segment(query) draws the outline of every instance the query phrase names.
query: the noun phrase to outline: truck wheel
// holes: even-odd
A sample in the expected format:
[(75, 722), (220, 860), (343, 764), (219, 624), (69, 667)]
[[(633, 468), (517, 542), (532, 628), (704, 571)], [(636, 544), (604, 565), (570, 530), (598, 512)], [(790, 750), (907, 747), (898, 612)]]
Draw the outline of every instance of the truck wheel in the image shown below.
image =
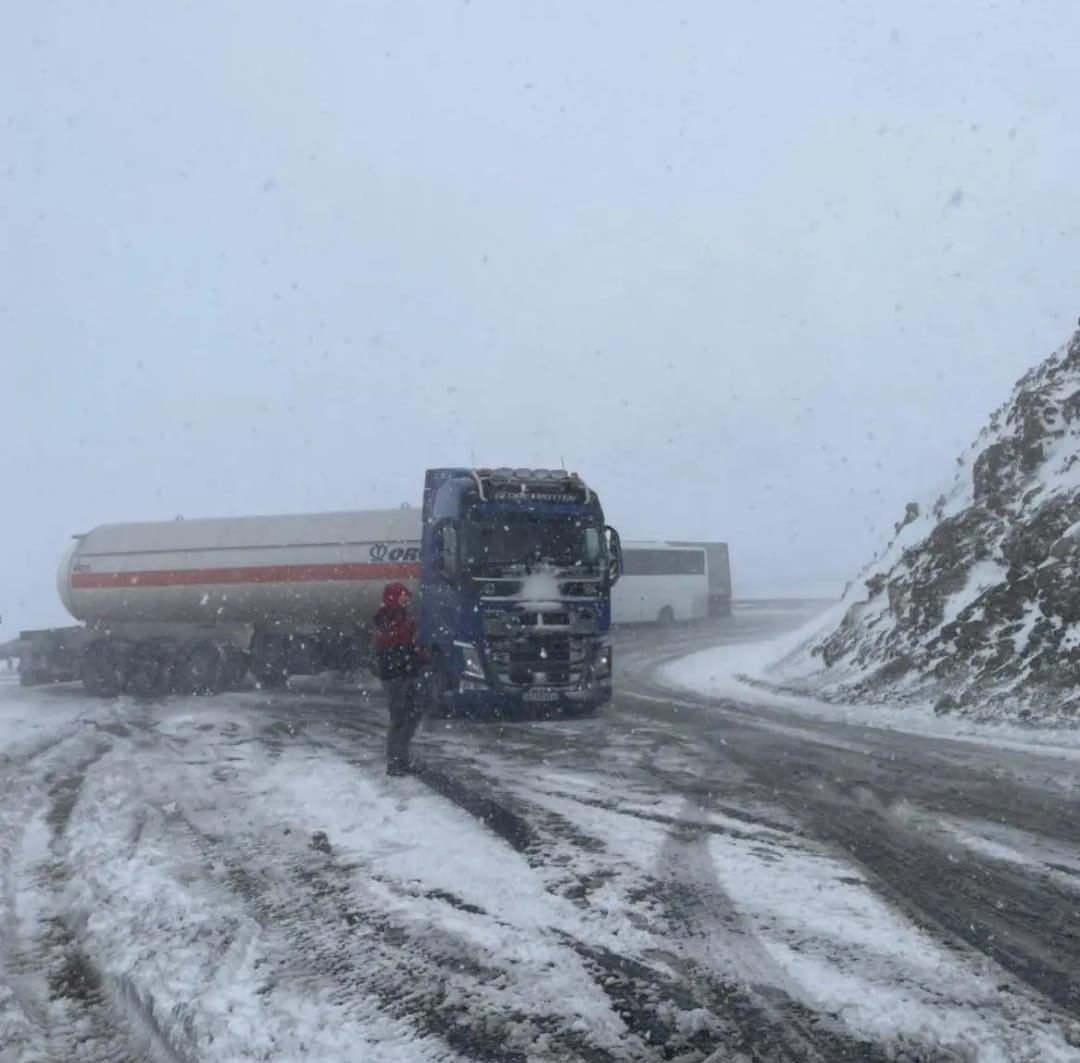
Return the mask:
[(448, 718), (453, 714), (447, 708), (442, 696), (449, 684), (442, 652), (432, 648), (429, 661), (424, 670), (422, 678), (423, 700), (425, 714), (432, 718)]
[(289, 675), (289, 644), (284, 637), (264, 632), (256, 632), (252, 638), (250, 649), (250, 669), (260, 688), (265, 689), (281, 689), (286, 686)]
[(315, 675), (324, 670), (323, 656), (320, 645), (315, 638), (305, 635), (292, 635), (285, 638), (286, 659), (288, 663), (288, 673), (294, 675)]
[(335, 665), (337, 670), (348, 673), (356, 672), (367, 663), (368, 656), (366, 642), (358, 636), (342, 636), (337, 645)]
[(658, 616), (658, 623), (662, 625), (669, 625), (674, 622), (675, 616), (673, 608), (670, 605), (666, 605), (660, 609)]
[(225, 670), (222, 652), (216, 644), (209, 640), (202, 640), (187, 644), (182, 651), (176, 664), (175, 677), (175, 684), (177, 691), (184, 694), (207, 695), (219, 692), (222, 688)]
[(88, 693), (98, 697), (111, 698), (119, 696), (125, 690), (132, 653), (131, 644), (119, 640), (101, 639), (91, 644), (87, 649), (82, 660), (81, 675), (84, 686)]
[(243, 685), (249, 669), (249, 658), (247, 653), (229, 646), (224, 652), (225, 661), (224, 666), (225, 677), (224, 682), (224, 689), (231, 690), (240, 689)]
[(284, 689), (287, 685), (289, 674), (288, 669), (279, 663), (263, 661), (252, 665), (252, 672), (260, 689), (275, 690)]
[(271, 651), (265, 655), (251, 655), (251, 671), (261, 689), (282, 689), (286, 687), (289, 676), (289, 669), (287, 665), (284, 652), (275, 652)]
[(175, 647), (162, 641), (147, 640), (136, 645), (131, 657), (127, 675), (127, 690), (134, 696), (142, 698), (151, 698), (162, 697), (170, 691), (173, 678), (173, 664), (175, 657)]

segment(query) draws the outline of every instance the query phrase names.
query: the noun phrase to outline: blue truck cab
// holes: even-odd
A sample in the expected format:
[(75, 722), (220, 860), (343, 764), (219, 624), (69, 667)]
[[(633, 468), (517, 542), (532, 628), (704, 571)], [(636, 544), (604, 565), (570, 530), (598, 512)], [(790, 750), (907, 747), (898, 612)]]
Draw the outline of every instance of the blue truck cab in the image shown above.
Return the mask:
[(420, 643), (430, 655), (430, 708), (445, 715), (508, 715), (540, 709), (566, 713), (586, 713), (609, 701), (612, 694), (611, 589), (622, 568), (618, 533), (606, 526), (599, 499), (577, 474), (543, 469), (483, 469), (445, 468), (426, 471), (423, 500), (418, 621)]

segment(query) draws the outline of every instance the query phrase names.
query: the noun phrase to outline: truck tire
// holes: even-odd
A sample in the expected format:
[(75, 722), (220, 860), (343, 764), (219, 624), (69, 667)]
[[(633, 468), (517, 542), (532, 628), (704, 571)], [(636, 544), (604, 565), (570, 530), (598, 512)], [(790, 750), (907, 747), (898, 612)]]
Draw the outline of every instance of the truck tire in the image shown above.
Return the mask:
[(354, 673), (366, 665), (368, 661), (368, 653), (366, 641), (356, 636), (344, 636), (339, 638), (336, 647), (334, 665), (336, 670), (347, 673)]
[(673, 608), (669, 605), (666, 605), (659, 610), (657, 621), (658, 623), (665, 626), (674, 623), (675, 617)]
[(228, 646), (224, 652), (224, 679), (223, 688), (227, 690), (236, 690), (243, 687), (249, 668), (249, 655), (243, 651)]
[(286, 689), (289, 674), (288, 669), (278, 662), (268, 661), (253, 663), (251, 669), (258, 685), (261, 689), (272, 690)]
[(249, 656), (251, 672), (261, 689), (281, 689), (286, 686), (289, 675), (289, 646), (286, 637), (257, 630), (251, 639)]
[(425, 715), (437, 719), (448, 718), (453, 714), (447, 707), (442, 695), (447, 690), (448, 682), (443, 654), (437, 649), (432, 648), (421, 678), (422, 701)]
[(200, 640), (189, 643), (182, 649), (176, 664), (174, 681), (177, 691), (184, 694), (207, 695), (218, 693), (222, 689), (225, 672), (223, 655), (219, 645), (209, 640)]
[(132, 653), (127, 674), (127, 690), (134, 696), (140, 698), (155, 698), (164, 696), (172, 690), (176, 650), (175, 645), (164, 640), (147, 640), (136, 645)]
[(92, 695), (105, 698), (118, 697), (126, 688), (133, 646), (126, 641), (104, 638), (94, 642), (88, 647), (82, 659), (81, 676), (85, 689)]
[(285, 641), (289, 675), (315, 675), (324, 670), (324, 660), (321, 645), (315, 637), (302, 634), (294, 634), (286, 637)]

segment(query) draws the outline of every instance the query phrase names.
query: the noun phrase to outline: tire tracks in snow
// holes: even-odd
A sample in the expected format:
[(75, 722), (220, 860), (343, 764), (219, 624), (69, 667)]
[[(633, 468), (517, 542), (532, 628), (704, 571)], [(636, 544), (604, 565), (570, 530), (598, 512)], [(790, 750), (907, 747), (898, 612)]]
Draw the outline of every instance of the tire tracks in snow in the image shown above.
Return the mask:
[[(635, 687), (657, 702), (673, 698), (716, 753), (740, 767), (751, 791), (764, 795), (796, 816), (810, 835), (832, 846), (867, 870), (874, 888), (890, 905), (960, 954), (974, 952), (988, 958), (1075, 1021), (1080, 1012), (1080, 896), (1059, 884), (1025, 872), (1022, 868), (920, 830), (901, 810), (912, 803), (924, 817), (938, 815), (1003, 824), (1039, 837), (1080, 845), (1080, 805), (1068, 794), (1034, 787), (1022, 780), (1002, 778), (992, 750), (960, 740), (940, 739), (799, 717), (778, 709), (754, 708), (662, 687), (649, 676), (662, 663), (682, 655), (665, 651), (641, 654), (635, 665)], [(651, 719), (660, 708), (641, 712)]]
[[(894, 810), (910, 797), (926, 809), (920, 793), (909, 786), (903, 795), (892, 788), (891, 770), (879, 775), (865, 759), (861, 772), (838, 771), (822, 746), (778, 743), (773, 755), (783, 764), (785, 786), (776, 788), (774, 770), (746, 749), (727, 749), (761, 788), (765, 788), (802, 820), (811, 834), (848, 855), (871, 874), (871, 882), (888, 903), (962, 954), (971, 949), (989, 958), (1076, 1021), (1080, 1015), (1080, 897), (1050, 882), (1036, 879), (1011, 866), (926, 835)], [(969, 815), (972, 804), (964, 799), (959, 806)]]
[[(820, 841), (866, 868), (893, 908), (908, 914), (963, 956), (972, 942), (959, 925), (951, 929), (922, 910), (902, 885), (887, 886), (883, 869), (890, 847), (854, 837), (867, 820), (844, 833), (828, 822), (837, 809), (822, 798), (820, 772), (804, 787), (792, 763), (778, 764), (777, 749), (805, 743), (812, 735), (754, 735), (771, 743), (770, 756), (745, 755), (729, 746), (700, 714), (716, 708), (689, 706), (675, 720), (658, 727), (658, 711), (621, 710), (620, 735), (572, 723), (559, 732), (569, 748), (557, 749), (544, 728), (478, 730), (443, 742), (438, 728), (419, 738), (420, 778), (500, 835), (511, 848), (525, 856), (548, 890), (589, 910), (594, 892), (615, 888), (629, 901), (628, 912), (637, 927), (667, 944), (651, 953), (621, 947), (603, 932), (604, 917), (597, 915), (597, 934), (564, 937), (636, 1035), (653, 1046), (661, 1035), (696, 1059), (710, 1043), (759, 1058), (893, 1058), (801, 1001), (783, 971), (769, 959), (718, 883), (703, 841), (718, 833), (752, 845), (755, 830), (784, 831), (798, 847)], [(666, 883), (656, 871), (625, 867), (600, 839), (589, 835), (565, 802), (627, 816), (665, 828), (668, 836), (661, 862), (673, 873)], [(383, 725), (351, 707), (326, 697), (321, 706), (307, 698), (296, 718), (301, 731), (331, 723), (337, 730), (328, 743), (339, 756), (351, 745), (364, 747), (367, 767), (378, 761), (370, 752), (384, 737)], [(592, 775), (601, 791), (590, 796), (549, 787), (547, 796), (561, 800), (560, 811), (522, 782), (520, 768), (533, 771), (550, 758), (558, 769)], [(685, 795), (684, 813), (672, 816), (631, 805), (649, 795)], [(957, 1058), (952, 1048), (890, 1044), (889, 1052), (911, 1051), (920, 1059)], [(710, 938), (737, 939), (728, 958), (718, 957), (702, 945)], [(706, 825), (712, 812), (747, 824)], [(735, 712), (735, 736), (754, 722)], [(894, 858), (892, 880), (912, 869)], [(1062, 999), (1061, 985), (1042, 988), (1042, 993)], [(649, 1047), (641, 1058), (664, 1058), (657, 1047)], [(981, 941), (984, 953), (995, 931), (991, 927)], [(1001, 964), (1021, 977), (1021, 963)], [(945, 887), (962, 897), (959, 881)], [(920, 856), (907, 850), (907, 863)]]
[[(635, 1016), (631, 1028), (643, 1038), (683, 1036), (690, 1058), (707, 1037), (670, 1020), (675, 1013), (686, 1023), (692, 1001), (711, 1019), (718, 1043), (763, 1059), (885, 1059), (954, 1060), (966, 1058), (966, 1049), (930, 1029), (899, 1027), (876, 1043), (871, 1029), (857, 1034), (813, 1004), (814, 994), (793, 983), (755, 940), (756, 929), (743, 920), (717, 880), (715, 868), (702, 842), (712, 835), (750, 843), (755, 830), (781, 836), (768, 839), (770, 845), (810, 853), (837, 848), (834, 839), (806, 814), (806, 802), (781, 801), (748, 770), (720, 771), (708, 743), (703, 743), (701, 753), (675, 772), (657, 767), (653, 757), (641, 756), (636, 767), (656, 782), (653, 794), (683, 793), (686, 801), (682, 815), (674, 817), (632, 807), (644, 794), (638, 785), (623, 794), (612, 788), (607, 774), (604, 796), (573, 794), (552, 785), (541, 787), (524, 781), (540, 762), (554, 761), (554, 768), (581, 769), (571, 754), (565, 764), (542, 748), (505, 755), (492, 773), (492, 751), (484, 751), (484, 771), (479, 771), (464, 757), (464, 771), (483, 778), (494, 774), (519, 815), (535, 826), (539, 850), (551, 849), (560, 832), (528, 803), (546, 795), (670, 828), (661, 863), (675, 869), (674, 881), (647, 880), (632, 898), (638, 918), (649, 897), (655, 906), (640, 926), (674, 946), (649, 954), (597, 947), (595, 941), (580, 942), (579, 954), (588, 958), (599, 981), (623, 1017)], [(665, 968), (679, 972), (675, 981), (654, 975), (668, 989), (665, 1000), (644, 977), (641, 970)], [(732, 943), (727, 958), (703, 954), (699, 944), (713, 936)], [(1031, 1022), (1031, 1010), (1043, 1007), (1034, 1000), (1007, 1010), (1022, 1024)], [(596, 879), (611, 880), (612, 853), (596, 861), (604, 868)], [(743, 809), (736, 807), (729, 774), (737, 776)], [(710, 812), (737, 822), (720, 825), (706, 821)], [(890, 906), (906, 913), (910, 909), (890, 893)], [(962, 944), (952, 939), (954, 953), (971, 956)], [(946, 996), (933, 996), (939, 1007), (951, 1007)], [(636, 783), (633, 772), (623, 774), (623, 782)], [(591, 889), (578, 894), (586, 904)]]
[[(869, 1044), (852, 1042), (857, 1054), (837, 1055), (834, 1050), (844, 1041), (834, 1035), (823, 1052), (815, 1050), (816, 1040), (786, 1033), (775, 1008), (770, 1014), (749, 1000), (741, 987), (723, 983), (700, 964), (683, 960), (673, 969), (664, 959), (659, 966), (646, 955), (628, 955), (596, 941), (583, 940), (558, 928), (551, 932), (583, 962), (585, 969), (638, 1042), (627, 1042), (619, 1059), (701, 1061), (716, 1052), (736, 1049), (752, 1059), (876, 1059)], [(426, 742), (416, 773), (418, 778), (483, 824), (528, 861), (549, 892), (566, 898), (588, 915), (591, 894), (620, 876), (607, 845), (574, 822), (573, 818), (531, 801), (535, 794), (503, 788), (507, 772), (494, 781), (468, 759)], [(637, 920), (658, 938), (671, 939), (673, 924), (656, 922), (651, 898), (665, 893), (665, 885), (628, 864), (620, 870), (637, 885), (645, 884), (637, 899), (648, 899)], [(342, 756), (348, 745), (338, 738), (328, 743), (294, 727), (291, 738), (326, 745)], [(562, 1058), (603, 1059), (604, 1052), (578, 1044), (573, 1055), (563, 1054)], [(381, 737), (381, 729), (354, 722), (353, 733), (367, 737)], [(648, 817), (671, 829), (681, 823), (664, 816)], [(618, 940), (611, 932), (601, 932), (600, 941)], [(557, 1024), (546, 1032), (558, 1036)]]
[[(763, 946), (721, 884), (705, 842), (717, 828), (702, 819), (710, 810), (687, 796), (681, 816), (671, 824), (659, 859), (658, 874), (671, 876), (665, 881), (664, 910), (668, 921), (677, 932), (672, 935), (679, 958), (688, 967), (703, 999), (718, 1001), (721, 1012), (735, 1016), (741, 1039), (738, 1047), (753, 1058), (787, 1060), (863, 1061), (876, 1063), (892, 1057), (868, 1039), (858, 1037), (800, 1001), (797, 988)], [(726, 828), (719, 832), (742, 841), (761, 841), (763, 834), (739, 832)], [(786, 830), (770, 840), (773, 845), (801, 848)], [(920, 1057), (927, 1062), (937, 1057), (931, 1049), (923, 1049)], [(731, 973), (724, 979), (718, 974), (726, 969)]]
[[(52, 778), (48, 793), (49, 805), (44, 818), (52, 832), (50, 847), (53, 854), (49, 876), (53, 884), (52, 913), (45, 918), (46, 931), (39, 940), (48, 944), (43, 958), (52, 1002), (61, 1013), (70, 1012), (67, 1028), (58, 1024), (49, 1030), (50, 1051), (58, 1059), (72, 1058), (74, 1043), (80, 1053), (94, 1052), (93, 1058), (112, 1063), (151, 1061), (158, 1063), (191, 1063), (197, 1058), (189, 1046), (180, 1047), (180, 1030), (170, 1029), (158, 1017), (151, 994), (142, 992), (128, 975), (107, 973), (96, 961), (83, 933), (88, 913), (72, 913), (61, 896), (65, 884), (79, 873), (66, 854), (65, 838), (89, 771), (114, 750), (113, 744), (96, 736), (92, 753)], [(97, 729), (120, 738), (127, 734), (124, 724), (108, 722)]]
[(93, 718), (39, 743), (31, 751), (0, 764), (0, 859), (2, 863), (2, 923), (0, 927), (0, 968), (8, 975), (8, 1021), (0, 1027), (23, 1058), (48, 1060), (91, 1059), (105, 1063), (189, 1063), (191, 1057), (176, 1048), (155, 1016), (151, 1002), (127, 977), (108, 975), (97, 965), (81, 937), (80, 916), (71, 912), (64, 896), (67, 885), (78, 872), (67, 861), (65, 837), (88, 772), (112, 751), (111, 742), (103, 738), (97, 721)]
[[(645, 1045), (643, 1059), (704, 1060), (717, 1051), (737, 1052), (752, 1060), (884, 1061), (893, 1057), (866, 1038), (857, 1037), (797, 1000), (794, 994), (785, 990), (783, 972), (768, 958), (723, 892), (700, 840), (718, 832), (752, 842), (756, 834), (707, 821), (708, 811), (687, 800), (684, 816), (672, 817), (619, 806), (618, 797), (600, 799), (548, 790), (547, 795), (662, 825), (669, 831), (656, 872), (631, 874), (639, 884), (625, 895), (637, 903), (637, 923), (665, 946), (636, 956), (556, 930), (560, 938), (578, 955), (615, 1010)], [(608, 845), (584, 832), (568, 817), (534, 803), (536, 791), (502, 793), (468, 762), (451, 762), (442, 752), (439, 769), (423, 766), (417, 775), (453, 780), (457, 803), (499, 833), (545, 877), (548, 886), (587, 909), (591, 891), (617, 877)], [(583, 888), (568, 887), (561, 870), (571, 864)], [(722, 964), (713, 944), (720, 938), (730, 954)], [(951, 1058), (928, 1049), (919, 1057), (926, 1061)], [(515, 824), (505, 834), (496, 826), (499, 822)], [(490, 816), (492, 805), (502, 808), (501, 817)], [(522, 846), (523, 824), (531, 841)], [(748, 825), (760, 821), (742, 812)], [(577, 852), (568, 860), (566, 846)]]
[[(613, 1052), (567, 1022), (562, 1011), (548, 1013), (520, 993), (520, 978), (512, 965), (495, 959), (471, 939), (408, 911), (418, 895), (462, 913), (498, 921), (498, 917), (446, 891), (380, 877), (363, 860), (341, 861), (323, 831), (315, 831), (308, 843), (279, 821), (265, 821), (249, 804), (242, 812), (237, 833), (227, 814), (217, 822), (205, 799), (176, 794), (174, 821), (199, 855), (206, 888), (222, 888), (238, 899), (260, 929), (257, 965), (266, 975), (257, 993), (268, 1007), (282, 1006), (279, 991), (330, 1003), (343, 1021), (367, 1022), (377, 1013), (404, 1025), (400, 1037), (445, 1045), (441, 1058), (523, 1061), (533, 1058), (532, 1045), (540, 1038), (555, 1058), (603, 1063), (642, 1056)], [(277, 762), (287, 750), (309, 749), (366, 771), (374, 760), (354, 739), (366, 729), (351, 727), (346, 735), (328, 732), (317, 719), (305, 718), (287, 722), (272, 718), (254, 723), (270, 762)], [(529, 850), (534, 840), (527, 825), (505, 806), (433, 768), (427, 774), (431, 787), (443, 791), (517, 851)], [(232, 778), (210, 769), (217, 782), (230, 785)], [(230, 729), (227, 742), (249, 742)]]
[[(535, 1037), (546, 1034), (558, 1058), (604, 1062), (616, 1059), (575, 1031), (563, 1029), (562, 1016), (501, 1009), (485, 998), (504, 981), (508, 973), (474, 944), (443, 927), (421, 926), (392, 914), (363, 884), (360, 865), (340, 861), (323, 839), (302, 849), (287, 843), (267, 853), (257, 844), (238, 849), (236, 837), (215, 837), (187, 819), (184, 823), (202, 854), (208, 874), (240, 897), (264, 931), (260, 943), (266, 975), (260, 994), (270, 1001), (279, 986), (317, 996), (339, 1008), (343, 1016), (364, 1021), (374, 1009), (414, 1029), (421, 1039), (438, 1039), (454, 1058), (525, 1063)], [(458, 898), (433, 896), (460, 910), (470, 911)]]

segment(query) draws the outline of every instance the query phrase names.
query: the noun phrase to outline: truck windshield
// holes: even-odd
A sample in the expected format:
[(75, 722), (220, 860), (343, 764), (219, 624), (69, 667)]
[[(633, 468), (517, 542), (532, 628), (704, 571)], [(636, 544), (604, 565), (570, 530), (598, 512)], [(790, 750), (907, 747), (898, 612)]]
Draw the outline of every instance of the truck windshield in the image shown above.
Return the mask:
[(466, 524), (463, 547), (464, 564), (467, 571), (493, 574), (491, 570), (522, 566), (527, 569), (536, 564), (591, 569), (601, 566), (604, 541), (601, 527), (590, 517), (572, 515), (540, 516), (521, 514), (489, 514), (473, 513)]

